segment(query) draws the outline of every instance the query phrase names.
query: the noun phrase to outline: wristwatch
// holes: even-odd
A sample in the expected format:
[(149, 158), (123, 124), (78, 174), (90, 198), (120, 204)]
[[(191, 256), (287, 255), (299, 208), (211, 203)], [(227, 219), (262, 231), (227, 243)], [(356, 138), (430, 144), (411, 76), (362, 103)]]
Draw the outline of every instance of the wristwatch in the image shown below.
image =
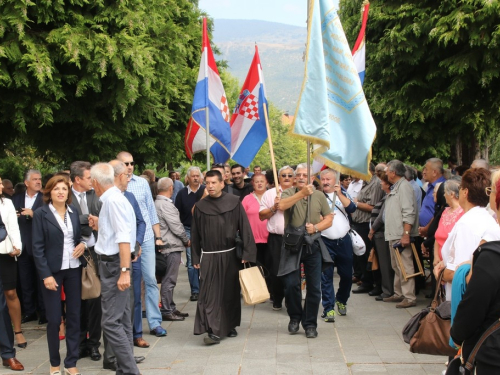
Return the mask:
[(130, 268), (126, 267), (122, 267), (121, 270), (121, 272), (125, 272), (130, 271)]
[(404, 232), (405, 235), (409, 235), (410, 234), (409, 231), (404, 231)]
[(319, 232), (319, 230), (316, 225), (313, 226), (315, 230), (315, 233)]
[(155, 237), (155, 241), (158, 240), (162, 240), (162, 237)]

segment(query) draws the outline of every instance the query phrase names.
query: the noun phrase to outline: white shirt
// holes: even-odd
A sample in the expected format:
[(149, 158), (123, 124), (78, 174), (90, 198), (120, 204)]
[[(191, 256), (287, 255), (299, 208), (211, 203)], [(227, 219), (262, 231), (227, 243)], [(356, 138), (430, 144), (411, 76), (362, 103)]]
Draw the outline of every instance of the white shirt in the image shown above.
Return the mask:
[(57, 221), (64, 235), (63, 256), (62, 260), (61, 269), (62, 270), (73, 268), (78, 268), (80, 265), (80, 260), (77, 258), (73, 258), (72, 254), (75, 248), (74, 241), (73, 227), (69, 213), (73, 213), (69, 206), (67, 206), (66, 216), (65, 220), (61, 219), (61, 218), (55, 207), (50, 202), (49, 207)]
[[(487, 211), (486, 208), (476, 206), (464, 214), (457, 222), (450, 233), (442, 248), (442, 256), (448, 270), (454, 271), (461, 263), (472, 260), (472, 255), (479, 245), (481, 240), (492, 241), (500, 240), (500, 227)], [(446, 296), (447, 300), (451, 300), (451, 282), (446, 283)]]
[(0, 202), (0, 213), (3, 222), (7, 230), (8, 236), (4, 241), (0, 243), (0, 254), (7, 254), (13, 251), (13, 246), (22, 251), (22, 245), (20, 232), (18, 222), (16, 211), (14, 206), (11, 200), (4, 197)]
[(32, 208), (34, 204), (38, 194), (39, 194), (38, 192), (31, 197), (29, 196), (27, 192), (25, 194), (25, 206), (22, 208), (26, 208), (30, 209)]
[[(284, 235), (284, 215), (283, 211), (277, 210), (275, 214), (267, 220), (267, 229), (269, 233)], [(273, 188), (266, 191), (261, 198), (259, 212), (264, 210), (269, 209), (274, 206), (275, 202), (274, 201), (277, 195), (276, 188)], [(281, 186), (278, 187), (281, 194), (283, 191)]]
[[(93, 233), (92, 232), (89, 238), (82, 236), (85, 241), (86, 242), (88, 247), (90, 247), (94, 246), (96, 242), (95, 237)], [(82, 196), (81, 195), (82, 193), (77, 191), (72, 187), (72, 190), (75, 196), (77, 197), (78, 201), (78, 205), (82, 206), (81, 205)], [(83, 192), (84, 196), (85, 196), (85, 204), (87, 204), (86, 198), (86, 194), (87, 193)]]
[[(337, 194), (336, 197), (335, 206), (333, 203), (333, 197), (334, 193), (324, 193), (328, 195), (327, 201), (331, 209), (331, 212), (334, 213), (334, 220), (331, 226), (321, 232), (321, 235), (329, 239), (333, 240), (343, 238), (348, 233), (350, 228), (350, 224), (346, 217), (345, 209)], [(339, 212), (339, 207), (341, 208), (342, 212)]]
[(117, 187), (113, 186), (107, 190), (100, 198), (102, 205), (99, 217), (99, 222), (98, 239), (94, 249), (97, 254), (111, 256), (119, 253), (119, 243), (129, 243), (131, 252), (133, 251), (136, 240), (136, 218), (133, 207)]
[(363, 180), (359, 179), (361, 180), (355, 181), (353, 180), (349, 185), (347, 191), (350, 197), (353, 199), (357, 198), (358, 195), (363, 186)]

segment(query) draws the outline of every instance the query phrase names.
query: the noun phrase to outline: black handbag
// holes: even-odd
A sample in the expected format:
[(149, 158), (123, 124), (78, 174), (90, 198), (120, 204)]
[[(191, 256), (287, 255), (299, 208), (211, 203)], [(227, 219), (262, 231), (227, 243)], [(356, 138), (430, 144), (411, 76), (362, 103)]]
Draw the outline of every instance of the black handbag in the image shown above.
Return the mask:
[(3, 242), (7, 237), (7, 232), (6, 227), (2, 219), (1, 214), (0, 215), (0, 242)]
[(290, 211), (289, 220), (288, 224), (284, 230), (283, 241), (283, 247), (288, 251), (293, 254), (299, 253), (303, 245), (306, 232), (305, 224), (307, 219), (307, 214), (302, 225), (297, 228), (289, 223), (292, 221), (295, 205), (293, 205)]
[(160, 251), (161, 249), (165, 249), (171, 247), (167, 244), (165, 245), (155, 245), (155, 249), (156, 265), (155, 274), (157, 278), (161, 279), (165, 274), (166, 273), (168, 264), (166, 259)]

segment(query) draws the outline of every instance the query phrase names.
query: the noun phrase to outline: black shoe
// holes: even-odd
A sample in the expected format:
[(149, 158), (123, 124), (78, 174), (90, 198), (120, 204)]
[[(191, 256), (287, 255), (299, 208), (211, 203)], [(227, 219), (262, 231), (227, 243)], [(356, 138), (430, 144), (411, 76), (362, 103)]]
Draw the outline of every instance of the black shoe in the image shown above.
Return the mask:
[(117, 369), (116, 362), (109, 362), (107, 363), (103, 361), (103, 369), (111, 370), (116, 372)]
[(27, 314), (22, 317), (21, 322), (22, 323), (26, 323), (32, 321), (36, 321), (36, 320), (38, 317), (36, 313), (31, 313), (33, 314)]
[(79, 359), (85, 358), (89, 356), (90, 354), (89, 350), (86, 348), (80, 348), (79, 351)]
[(172, 313), (176, 315), (184, 318), (189, 317), (189, 314), (187, 313), (183, 313), (177, 310), (176, 310)]
[(207, 333), (209, 334), (204, 338), (204, 343), (207, 345), (219, 344), (221, 339), (220, 338), (220, 337), (215, 335), (211, 333)]
[(375, 297), (375, 300), (378, 301), (383, 301), (383, 298), (385, 298), (381, 295), (379, 295)]
[(184, 317), (173, 314), (162, 313), (161, 315), (162, 317), (162, 321), (184, 321), (185, 319)]
[(298, 332), (299, 328), (299, 321), (294, 320), (290, 320), (288, 327), (288, 332), (291, 334), (296, 334)]
[(102, 357), (99, 351), (98, 347), (92, 347), (90, 350), (90, 356), (91, 360), (95, 361), (99, 361), (101, 358)]
[(238, 333), (237, 333), (236, 329), (232, 329), (227, 336), (228, 337), (232, 338), (237, 337)]
[(40, 317), (38, 323), (39, 324), (44, 324), (48, 323), (48, 321), (45, 316), (46, 315), (40, 315)]
[(309, 338), (316, 338), (318, 335), (318, 333), (315, 327), (309, 327), (305, 329), (306, 337)]
[(367, 294), (370, 296), (377, 296), (381, 294), (382, 293), (382, 289), (377, 287), (373, 289)]
[(352, 290), (352, 293), (356, 294), (367, 293), (371, 291), (374, 288), (368, 285), (362, 284), (356, 289)]
[(197, 301), (199, 296), (199, 294), (197, 293), (193, 293), (190, 297), (190, 301)]
[(142, 318), (145, 319), (146, 317), (146, 311), (142, 311)]
[(272, 309), (275, 311), (280, 311), (282, 308), (282, 303), (274, 302), (273, 301), (273, 305)]
[(143, 356), (134, 356), (135, 363), (137, 364), (142, 363), (145, 359), (145, 357)]

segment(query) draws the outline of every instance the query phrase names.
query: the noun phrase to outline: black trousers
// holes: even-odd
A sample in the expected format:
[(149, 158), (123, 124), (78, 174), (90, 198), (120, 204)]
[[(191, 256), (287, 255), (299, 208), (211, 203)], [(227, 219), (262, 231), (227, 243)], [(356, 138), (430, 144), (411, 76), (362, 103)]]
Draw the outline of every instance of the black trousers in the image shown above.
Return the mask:
[(368, 222), (364, 223), (352, 223), (352, 227), (362, 238), (366, 246), (366, 251), (364, 255), (358, 256), (354, 255), (354, 275), (359, 278), (360, 278), (363, 283), (368, 286), (373, 286), (374, 282), (374, 277), (372, 271), (367, 269), (368, 263), (368, 259), (370, 252), (371, 248), (373, 247), (372, 243), (368, 237), (369, 231), (369, 223)]
[(24, 314), (34, 314), (38, 309), (39, 315), (45, 315), (45, 308), (42, 290), (45, 289), (36, 269), (33, 258), (33, 257), (29, 255), (24, 250), (18, 258), (17, 267), (18, 265), (18, 281), (21, 288), (20, 301), (21, 299)]
[(13, 330), (8, 308), (6, 302), (2, 282), (0, 277), (0, 354), (2, 359), (8, 359), (16, 357), (16, 351), (14, 347), (14, 337)]
[(270, 261), (271, 265), (269, 269), (270, 273), (271, 293), (273, 297), (274, 304), (279, 305), (281, 304), (285, 296), (284, 285), (282, 279), (277, 276), (278, 274), (279, 266), (281, 255), (281, 248), (283, 239), (283, 235), (270, 233), (268, 239), (268, 249), (270, 256)]
[(66, 357), (64, 361), (64, 368), (70, 368), (75, 367), (79, 357), (80, 321), (81, 289), (81, 267), (62, 270), (53, 274), (53, 276), (58, 286), (56, 291), (49, 290), (44, 287), (42, 290), (46, 304), (46, 317), (48, 321), (47, 328), (47, 339), (51, 366), (55, 367), (60, 366), (61, 360), (59, 350), (60, 346), (59, 331), (62, 313), (61, 304), (61, 287), (64, 287), (66, 298), (66, 346), (67, 350)]

